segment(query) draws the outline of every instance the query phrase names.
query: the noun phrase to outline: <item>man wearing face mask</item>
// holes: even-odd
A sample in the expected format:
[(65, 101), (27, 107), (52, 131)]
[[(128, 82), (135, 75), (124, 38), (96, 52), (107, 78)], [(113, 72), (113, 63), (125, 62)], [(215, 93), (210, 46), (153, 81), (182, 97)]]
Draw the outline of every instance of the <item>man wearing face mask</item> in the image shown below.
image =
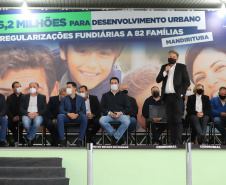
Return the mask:
[[(132, 97), (127, 95), (127, 94), (128, 94), (128, 86), (125, 84), (121, 84), (120, 89), (121, 93), (122, 92), (128, 96), (128, 99), (129, 97), (131, 107), (129, 112), (128, 115), (127, 115), (130, 120), (130, 124), (128, 128), (128, 136), (130, 136), (131, 132), (135, 130), (137, 125), (137, 121), (138, 107), (137, 103), (135, 99), (135, 98)], [(125, 142), (127, 139), (127, 135), (125, 132), (123, 136)], [(119, 146), (123, 140), (122, 139), (118, 142)], [(130, 139), (129, 142), (130, 144)]]
[[(87, 142), (88, 143), (94, 143), (92, 144), (96, 145), (96, 139), (95, 137), (97, 132), (99, 131), (100, 127), (99, 120), (101, 116), (101, 113), (100, 104), (97, 96), (92, 95), (88, 94), (88, 90), (87, 86), (84, 85), (79, 87), (79, 95), (85, 98), (86, 114), (88, 118), (88, 125), (86, 130)], [(91, 127), (91, 130), (89, 130), (89, 127)]]
[[(151, 96), (145, 100), (142, 110), (142, 114), (147, 120), (149, 117), (149, 105), (159, 106), (163, 106), (164, 104), (160, 96), (160, 91), (158, 87), (157, 86), (153, 86), (151, 89), (151, 92), (152, 96)], [(160, 139), (160, 137), (162, 133), (167, 127), (167, 126), (163, 124), (159, 124), (155, 123), (157, 124), (152, 124), (153, 140), (152, 144), (153, 143), (159, 144), (161, 145), (162, 143)], [(154, 123), (155, 122), (158, 122), (163, 119), (161, 118), (153, 118)], [(149, 126), (149, 124), (146, 125)]]
[[(22, 91), (21, 85), (18, 81), (12, 83), (12, 89), (14, 93), (13, 93), (7, 97), (6, 104), (7, 102), (7, 109), (8, 123), (8, 127), (11, 132), (12, 132), (14, 141), (13, 140), (10, 144), (14, 146), (15, 146), (15, 142), (18, 142), (18, 134), (17, 127), (21, 120), (21, 116), (19, 110), (20, 102), (22, 98), (23, 94), (21, 93)], [(20, 133), (19, 134), (19, 142), (23, 144), (25, 144), (25, 141), (22, 136), (23, 128), (22, 124), (19, 129)]]
[[(121, 138), (127, 129), (130, 123), (130, 120), (128, 116), (125, 116), (129, 114), (130, 110), (130, 103), (128, 98), (127, 95), (118, 90), (119, 80), (117, 77), (112, 77), (110, 80), (111, 90), (108, 92), (102, 95), (101, 104), (101, 111), (103, 114), (99, 121), (102, 128), (106, 130), (109, 136), (111, 136), (111, 143), (112, 145), (116, 145), (118, 140)], [(112, 128), (112, 126), (108, 123), (112, 121), (117, 121), (121, 122), (121, 124), (117, 130)]]
[(66, 91), (68, 95), (68, 96), (63, 97), (61, 100), (59, 111), (60, 114), (57, 117), (57, 125), (59, 136), (60, 141), (60, 145), (61, 147), (65, 147), (67, 146), (67, 142), (64, 136), (64, 123), (80, 123), (79, 135), (77, 141), (76, 139), (76, 144), (77, 148), (82, 146), (82, 142), (84, 138), (87, 126), (88, 119), (86, 115), (85, 99), (80, 96), (76, 95), (76, 83), (74, 82), (67, 82), (67, 87)]
[(171, 50), (169, 53), (168, 60), (168, 64), (162, 65), (161, 69), (156, 79), (156, 82), (159, 83), (163, 82), (162, 85), (162, 91), (161, 93), (163, 101), (165, 101), (166, 106), (167, 122), (169, 126), (170, 130), (170, 136), (172, 144), (181, 144), (182, 142), (182, 119), (181, 121), (183, 106), (183, 99), (182, 99), (185, 94), (187, 89), (190, 85), (190, 80), (188, 74), (187, 68), (184, 64), (176, 63), (178, 60), (179, 55), (177, 51)]
[(20, 104), (20, 113), (22, 116), (22, 120), (23, 126), (25, 129), (27, 133), (27, 139), (28, 147), (30, 147), (32, 146), (37, 132), (40, 127), (41, 123), (42, 124), (44, 116), (46, 116), (47, 110), (46, 100), (46, 96), (38, 93), (39, 85), (37, 82), (32, 82), (29, 84), (30, 94), (25, 94), (22, 98)]
[(219, 90), (219, 95), (218, 97), (214, 97), (210, 100), (212, 109), (212, 112), (211, 112), (213, 119), (213, 123), (214, 123), (216, 128), (218, 129), (222, 136), (223, 140), (222, 144), (226, 145), (226, 129), (225, 131), (226, 123), (226, 103), (225, 105), (226, 99), (226, 87), (222, 86)]

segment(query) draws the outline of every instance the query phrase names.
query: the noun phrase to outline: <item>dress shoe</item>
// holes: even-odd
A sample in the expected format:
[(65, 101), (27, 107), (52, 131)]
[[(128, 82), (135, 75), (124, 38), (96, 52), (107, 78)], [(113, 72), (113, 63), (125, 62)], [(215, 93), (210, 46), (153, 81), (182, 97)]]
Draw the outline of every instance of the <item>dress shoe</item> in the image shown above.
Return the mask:
[(115, 135), (111, 136), (111, 145), (116, 145), (117, 141), (117, 139), (113, 136)]
[(33, 145), (33, 140), (31, 140), (27, 139), (27, 141), (28, 147), (32, 147)]
[(202, 144), (202, 140), (201, 136), (197, 136), (197, 141), (200, 146)]
[(76, 147), (82, 147), (82, 140), (78, 140), (78, 138), (75, 143), (76, 145)]
[(207, 140), (205, 136), (203, 136), (205, 135), (201, 136), (202, 144), (207, 144)]
[(122, 137), (118, 140), (117, 145), (121, 145), (124, 144), (124, 139)]
[(60, 139), (60, 147), (67, 147), (67, 143), (66, 139), (62, 139), (61, 141)]
[(8, 145), (9, 144), (5, 141), (0, 141), (0, 147), (7, 147)]

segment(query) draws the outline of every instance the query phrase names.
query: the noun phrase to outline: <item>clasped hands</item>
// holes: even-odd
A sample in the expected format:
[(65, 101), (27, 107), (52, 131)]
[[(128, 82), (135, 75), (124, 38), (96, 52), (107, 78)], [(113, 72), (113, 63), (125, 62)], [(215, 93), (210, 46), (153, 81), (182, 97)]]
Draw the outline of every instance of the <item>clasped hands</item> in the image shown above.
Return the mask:
[(31, 119), (33, 119), (39, 115), (37, 112), (32, 112), (34, 113), (28, 113), (27, 116)]

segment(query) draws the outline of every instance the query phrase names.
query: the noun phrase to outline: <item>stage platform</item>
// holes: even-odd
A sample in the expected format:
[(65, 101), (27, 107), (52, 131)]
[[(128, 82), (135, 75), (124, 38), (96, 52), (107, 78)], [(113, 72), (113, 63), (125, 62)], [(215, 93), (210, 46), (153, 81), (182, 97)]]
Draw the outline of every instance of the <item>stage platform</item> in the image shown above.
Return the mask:
[[(142, 146), (109, 146), (95, 146), (93, 150), (93, 185), (175, 185), (186, 185), (186, 150), (184, 145)], [(30, 148), (24, 147), (13, 148), (7, 147), (0, 149), (0, 157), (58, 157), (63, 158), (63, 167), (66, 168), (66, 177), (70, 179), (70, 185), (87, 185), (87, 152), (86, 148), (82, 148), (68, 147), (70, 148), (34, 147)], [(192, 154), (192, 185), (225, 185), (225, 170), (226, 162), (225, 158), (226, 154), (226, 146), (216, 145), (193, 145)]]

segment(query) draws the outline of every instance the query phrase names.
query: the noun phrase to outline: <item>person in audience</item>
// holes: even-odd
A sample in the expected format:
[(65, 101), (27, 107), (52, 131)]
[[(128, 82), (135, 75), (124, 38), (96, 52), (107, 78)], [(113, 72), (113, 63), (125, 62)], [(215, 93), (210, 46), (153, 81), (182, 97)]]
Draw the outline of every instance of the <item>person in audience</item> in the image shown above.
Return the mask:
[(204, 86), (201, 84), (196, 84), (193, 90), (194, 94), (189, 96), (188, 95), (187, 108), (187, 116), (190, 121), (192, 125), (192, 126), (197, 134), (197, 140), (198, 144), (207, 144), (206, 133), (207, 123), (208, 123), (211, 116), (211, 106), (209, 98), (209, 96), (204, 95)]
[[(130, 123), (130, 119), (127, 115), (129, 114), (130, 110), (130, 103), (127, 95), (126, 94), (119, 91), (119, 79), (116, 77), (111, 77), (110, 82), (111, 90), (108, 92), (103, 94), (101, 100), (101, 111), (103, 114), (99, 121), (102, 128), (106, 130), (109, 136), (111, 136), (111, 143), (112, 145), (116, 145), (118, 140), (121, 138), (127, 129)], [(121, 122), (121, 124), (117, 130), (113, 129), (109, 122), (111, 122), (112, 121), (116, 121)]]
[[(88, 88), (84, 85), (83, 85), (79, 87), (79, 95), (85, 98), (86, 114), (88, 118), (88, 124), (86, 132), (87, 139), (87, 143), (94, 143), (92, 144), (96, 145), (96, 139), (95, 137), (97, 132), (99, 131), (100, 127), (99, 120), (101, 116), (101, 112), (99, 100), (98, 100), (97, 96), (91, 95), (88, 92)], [(91, 127), (91, 130), (89, 130), (89, 127)]]
[[(19, 109), (21, 100), (23, 95), (21, 92), (22, 92), (21, 84), (18, 82), (16, 81), (12, 83), (12, 87), (13, 93), (7, 97), (6, 104), (7, 102), (7, 109), (8, 123), (8, 127), (11, 132), (12, 132), (14, 141), (10, 143), (12, 144), (11, 145), (15, 146), (15, 142), (18, 142), (18, 132), (17, 128), (21, 120), (22, 120), (21, 117)], [(23, 127), (24, 126), (20, 125), (19, 132), (19, 142), (23, 144), (25, 144), (25, 140), (23, 138), (23, 134), (22, 136), (23, 131)]]
[(4, 147), (9, 145), (7, 143), (6, 141), (6, 137), (7, 129), (8, 121), (6, 117), (7, 107), (4, 95), (0, 94), (0, 124), (1, 128), (0, 133), (0, 147)]
[(214, 97), (210, 100), (212, 109), (212, 111), (211, 113), (213, 118), (213, 122), (216, 128), (218, 129), (222, 136), (223, 140), (222, 144), (226, 145), (226, 132), (225, 128), (226, 124), (226, 103), (225, 105), (226, 99), (226, 87), (222, 86), (219, 90), (219, 94), (218, 97)]
[(79, 135), (77, 141), (76, 139), (76, 144), (77, 148), (82, 146), (82, 142), (84, 138), (87, 126), (88, 118), (86, 115), (85, 99), (80, 96), (76, 95), (76, 83), (74, 82), (67, 82), (67, 87), (66, 91), (68, 95), (62, 98), (60, 103), (59, 112), (60, 113), (57, 117), (57, 125), (60, 141), (60, 145), (61, 147), (65, 147), (67, 146), (67, 142), (64, 136), (64, 124), (67, 123), (80, 123)]
[[(142, 115), (146, 118), (144, 119), (149, 119), (149, 105), (159, 106), (163, 106), (164, 104), (160, 96), (160, 91), (158, 87), (157, 86), (153, 86), (151, 89), (151, 96), (145, 100), (144, 104), (142, 108)], [(160, 137), (162, 133), (168, 127), (164, 124), (159, 124), (157, 123), (163, 119), (161, 118), (153, 118), (151, 124), (152, 124), (151, 126), (153, 135), (153, 139), (152, 143), (155, 144), (162, 144), (162, 140), (161, 142)], [(146, 126), (149, 128), (150, 124), (149, 126), (150, 122), (149, 124), (148, 122)]]
[[(128, 128), (128, 135), (129, 137), (131, 134), (131, 132), (135, 130), (137, 125), (137, 120), (138, 108), (137, 103), (135, 98), (129, 96), (126, 94), (128, 94), (128, 86), (125, 84), (121, 84), (120, 89), (121, 93), (122, 92), (128, 96), (128, 98), (129, 98), (131, 107), (129, 112), (128, 115), (127, 115), (130, 120), (130, 124)], [(127, 135), (125, 132), (124, 134), (124, 141), (128, 140), (127, 139)], [(117, 143), (120, 145), (120, 142)], [(123, 141), (123, 140), (119, 140), (122, 141)], [(129, 142), (130, 144), (130, 141)]]
[(29, 85), (29, 87), (30, 93), (23, 96), (20, 103), (20, 107), (19, 109), (22, 116), (22, 123), (27, 133), (27, 139), (28, 147), (30, 147), (32, 146), (37, 132), (40, 126), (43, 122), (43, 118), (46, 116), (47, 110), (46, 100), (46, 96), (39, 93), (39, 84), (36, 82), (31, 82)]
[(58, 96), (54, 96), (50, 97), (50, 99), (47, 105), (47, 117), (46, 126), (48, 129), (50, 133), (52, 138), (52, 142), (51, 145), (54, 146), (58, 146), (59, 140), (58, 132), (56, 127), (57, 123), (57, 117), (59, 113), (59, 108), (61, 100), (63, 97), (67, 96), (66, 88), (64, 87), (60, 89), (59, 94)]
[[(58, 95), (59, 91), (59, 85), (56, 79), (56, 74), (54, 66), (54, 58), (52, 53), (49, 48), (43, 45), (38, 45), (27, 43), (18, 44), (5, 44), (0, 46), (0, 93), (4, 94), (7, 98), (13, 91), (11, 85), (15, 80), (19, 81), (22, 87), (26, 87), (32, 81), (36, 82), (40, 85), (39, 93), (45, 95), (48, 102), (50, 96), (54, 96)], [(29, 88), (23, 88), (22, 91), (23, 94), (29, 94)]]
[(63, 61), (66, 61), (68, 68), (62, 78), (60, 82), (60, 87), (64, 86), (67, 81), (74, 81), (79, 86), (85, 84), (88, 89), (90, 94), (98, 96), (99, 101), (101, 98), (102, 94), (108, 91), (108, 84), (111, 77), (114, 76), (118, 77), (121, 81), (122, 72), (117, 60), (119, 56), (120, 56), (124, 46), (124, 43), (120, 41), (112, 41), (108, 42), (104, 41), (64, 41), (59, 43), (60, 49), (60, 56)]

